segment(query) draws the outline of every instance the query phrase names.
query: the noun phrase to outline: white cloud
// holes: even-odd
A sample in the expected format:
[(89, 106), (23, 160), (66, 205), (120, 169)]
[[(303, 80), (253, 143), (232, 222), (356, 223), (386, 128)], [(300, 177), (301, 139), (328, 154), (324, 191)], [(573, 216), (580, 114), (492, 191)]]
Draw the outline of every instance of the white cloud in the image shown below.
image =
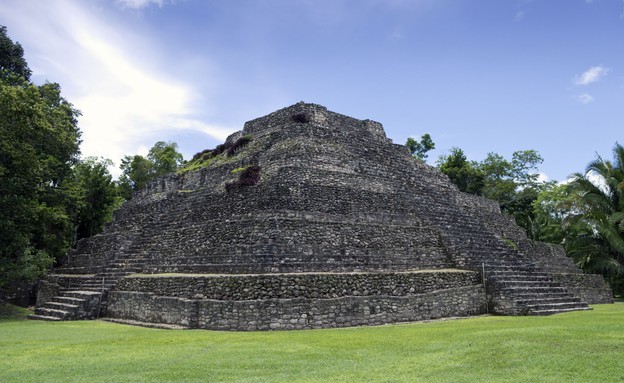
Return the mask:
[(537, 181), (541, 183), (544, 183), (550, 181), (550, 179), (548, 175), (542, 172), (539, 172), (538, 175)]
[(116, 0), (116, 4), (117, 4), (125, 8), (140, 9), (147, 7), (153, 4), (161, 8), (165, 4), (165, 0)]
[(580, 102), (584, 104), (586, 104), (590, 103), (594, 101), (594, 98), (590, 95), (586, 93), (584, 93), (575, 97)]
[[(125, 155), (141, 152), (143, 147), (183, 132), (193, 131), (202, 133), (219, 141), (224, 140), (233, 129), (202, 123), (197, 116), (201, 112), (194, 108), (200, 97), (194, 85), (179, 79), (172, 78), (158, 67), (157, 50), (150, 41), (140, 38), (121, 25), (108, 21), (85, 1), (59, 0), (51, 2), (27, 2), (19, 0), (10, 0), (0, 3), (0, 19), (5, 19), (10, 36), (23, 45), (30, 66), (35, 69), (33, 79), (37, 82), (48, 80), (61, 84), (64, 96), (82, 112), (78, 125), (83, 132), (81, 149), (83, 156), (99, 156), (109, 158), (117, 162)], [(205, 67), (203, 76), (214, 77)], [(115, 168), (110, 171), (115, 175), (119, 175), (119, 169)], [(133, 1), (137, 4), (146, 2)]]
[(574, 83), (577, 85), (588, 85), (597, 81), (601, 78), (607, 75), (609, 71), (609, 69), (602, 66), (595, 66), (590, 68), (579, 76), (575, 76)]

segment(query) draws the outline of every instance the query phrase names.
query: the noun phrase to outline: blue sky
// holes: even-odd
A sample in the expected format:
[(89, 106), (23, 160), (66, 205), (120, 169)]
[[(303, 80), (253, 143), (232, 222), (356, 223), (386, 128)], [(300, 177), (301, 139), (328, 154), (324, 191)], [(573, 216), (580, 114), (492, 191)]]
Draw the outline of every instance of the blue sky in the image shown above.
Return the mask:
[(471, 160), (481, 160), (491, 151), (510, 157), (514, 150), (535, 149), (546, 159), (540, 169), (549, 179), (561, 180), (585, 167), (598, 153), (609, 158), (615, 141), (624, 142), (624, 0), (126, 0), (1, 0), (0, 25), (6, 25), (11, 38), (23, 45), (35, 82), (53, 81), (62, 85), (64, 96), (82, 111), (83, 156), (104, 156), (118, 163), (123, 154), (145, 153), (157, 140), (175, 140), (186, 158), (222, 142), (229, 133), (242, 129), (244, 122), (300, 101), (319, 103), (340, 114), (382, 122), (389, 137), (397, 144), (429, 132), (437, 145), (428, 163), (455, 146), (462, 148)]

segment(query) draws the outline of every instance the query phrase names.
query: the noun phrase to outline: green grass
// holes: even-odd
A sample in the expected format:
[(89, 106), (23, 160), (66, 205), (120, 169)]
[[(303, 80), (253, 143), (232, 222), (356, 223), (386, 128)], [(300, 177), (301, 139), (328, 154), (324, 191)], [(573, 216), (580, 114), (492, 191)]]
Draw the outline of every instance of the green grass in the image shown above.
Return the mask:
[(15, 320), (26, 319), (27, 315), (33, 313), (28, 309), (13, 305), (4, 303), (0, 301), (0, 322), (7, 320)]
[(624, 382), (624, 302), (611, 305), (597, 305), (592, 312), (575, 312), (546, 317), (482, 317), (426, 323), (340, 329), (276, 332), (218, 332), (198, 330), (163, 330), (142, 328), (97, 321), (64, 322), (55, 323), (9, 319), (0, 319), (0, 382), (280, 382), (578, 382)]

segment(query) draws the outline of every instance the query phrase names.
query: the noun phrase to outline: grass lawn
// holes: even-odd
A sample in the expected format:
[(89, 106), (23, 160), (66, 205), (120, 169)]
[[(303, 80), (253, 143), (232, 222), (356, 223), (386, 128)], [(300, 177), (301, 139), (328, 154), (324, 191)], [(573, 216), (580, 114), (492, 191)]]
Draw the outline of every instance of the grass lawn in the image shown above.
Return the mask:
[(341, 329), (274, 332), (219, 332), (200, 330), (158, 330), (94, 321), (52, 323), (10, 318), (0, 319), (0, 382), (223, 382), (522, 382), (624, 382), (624, 302), (611, 305), (595, 305), (593, 311), (568, 313), (547, 317), (481, 317), (437, 322)]

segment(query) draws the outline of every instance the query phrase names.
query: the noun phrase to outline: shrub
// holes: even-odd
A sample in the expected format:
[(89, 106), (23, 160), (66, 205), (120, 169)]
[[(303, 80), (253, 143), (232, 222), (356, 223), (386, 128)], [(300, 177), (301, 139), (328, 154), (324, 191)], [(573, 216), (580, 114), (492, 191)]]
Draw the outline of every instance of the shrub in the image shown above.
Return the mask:
[(294, 115), (293, 114), (292, 119), (293, 121), (299, 123), (309, 123), (310, 121), (309, 117), (304, 113), (298, 113)]
[(228, 146), (227, 153), (229, 155), (233, 155), (237, 150), (245, 146), (252, 140), (252, 136), (250, 135), (244, 135)]
[(260, 179), (261, 167), (258, 165), (253, 165), (247, 167), (239, 173), (239, 179), (235, 181), (227, 182), (225, 185), (226, 191), (229, 192), (236, 189), (247, 186), (253, 186), (257, 184)]

